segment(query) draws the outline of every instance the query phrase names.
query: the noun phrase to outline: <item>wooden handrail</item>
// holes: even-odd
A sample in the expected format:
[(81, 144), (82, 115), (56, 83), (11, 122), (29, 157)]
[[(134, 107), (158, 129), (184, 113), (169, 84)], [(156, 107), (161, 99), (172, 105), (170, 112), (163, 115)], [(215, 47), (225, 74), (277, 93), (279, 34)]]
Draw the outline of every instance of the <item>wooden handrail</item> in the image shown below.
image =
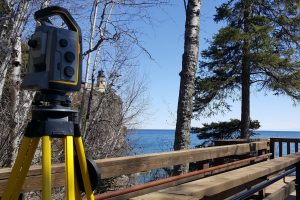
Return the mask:
[(270, 151), (273, 155), (272, 154), (272, 158), (275, 158), (275, 143), (278, 143), (278, 156), (281, 157), (283, 156), (283, 143), (286, 143), (286, 151), (287, 155), (292, 153), (291, 150), (291, 143), (295, 144), (294, 145), (294, 152), (298, 152), (298, 145), (300, 142), (300, 138), (270, 138)]
[(300, 142), (300, 138), (270, 138), (270, 141), (277, 142), (289, 142), (293, 143), (296, 142)]
[[(203, 161), (218, 158), (229, 156), (248, 154), (253, 151), (268, 150), (268, 141), (262, 141), (260, 142), (254, 142), (246, 144), (242, 144), (222, 146), (178, 151), (158, 153), (139, 155), (115, 158), (101, 159), (95, 161), (101, 172), (101, 178), (107, 178), (114, 177), (126, 174), (131, 174), (158, 168), (166, 167), (174, 165), (199, 161)], [(42, 174), (41, 166), (32, 166), (27, 175), (23, 188), (23, 192), (41, 190), (41, 184)], [(52, 186), (57, 187), (64, 186), (64, 164), (57, 164), (52, 166), (52, 177), (53, 181)], [(2, 194), (11, 170), (9, 167), (4, 169), (0, 169), (0, 194)]]

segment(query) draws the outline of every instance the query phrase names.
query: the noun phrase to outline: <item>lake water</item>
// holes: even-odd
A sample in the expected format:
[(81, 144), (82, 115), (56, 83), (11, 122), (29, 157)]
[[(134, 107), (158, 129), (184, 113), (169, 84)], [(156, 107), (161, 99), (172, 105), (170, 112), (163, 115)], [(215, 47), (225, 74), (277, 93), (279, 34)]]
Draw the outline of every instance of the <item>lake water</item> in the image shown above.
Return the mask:
[[(131, 153), (132, 154), (157, 153), (155, 152), (171, 151), (173, 150), (174, 136), (175, 130), (159, 130), (141, 129), (136, 130), (132, 130), (129, 136), (129, 140), (130, 144), (135, 148)], [(260, 134), (254, 137), (259, 138), (268, 138), (272, 137), (277, 138), (300, 138), (300, 132), (292, 131), (255, 131)], [(199, 139), (197, 138), (197, 134), (191, 134), (191, 142), (190, 149), (201, 143)], [(291, 150), (293, 150), (293, 146), (291, 146)], [(287, 148), (282, 148), (285, 149)]]
[[(150, 130), (140, 129), (138, 130), (132, 130), (128, 138), (130, 143), (134, 147), (131, 153), (129, 154), (133, 155), (137, 154), (156, 153), (160, 152), (173, 151), (173, 147), (175, 130)], [(165, 170), (161, 169), (155, 169), (145, 172), (141, 173), (136, 176), (136, 183), (145, 183), (154, 180), (169, 177)], [(254, 137), (256, 138), (300, 138), (300, 132), (284, 131), (255, 131), (260, 134)], [(191, 142), (190, 149), (201, 143), (201, 141), (197, 138), (197, 134), (191, 134)], [(276, 144), (275, 149), (275, 157), (277, 157), (279, 153), (278, 150), (278, 144)], [(286, 143), (283, 143), (283, 154), (286, 155)], [(294, 152), (294, 146), (292, 143), (291, 148), (291, 152)]]

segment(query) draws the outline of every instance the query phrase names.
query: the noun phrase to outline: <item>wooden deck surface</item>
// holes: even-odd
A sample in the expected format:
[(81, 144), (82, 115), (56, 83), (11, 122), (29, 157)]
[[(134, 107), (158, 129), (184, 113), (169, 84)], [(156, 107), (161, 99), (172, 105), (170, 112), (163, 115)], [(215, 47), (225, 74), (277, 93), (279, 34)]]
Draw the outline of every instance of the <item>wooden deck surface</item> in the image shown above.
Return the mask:
[(292, 155), (271, 160), (260, 163), (228, 172), (220, 174), (206, 178), (194, 181), (177, 186), (169, 188), (134, 198), (131, 200), (146, 200), (155, 199), (157, 200), (161, 199), (165, 200), (172, 199), (187, 199), (192, 200), (197, 199), (208, 198), (223, 192), (229, 190), (258, 179), (279, 171), (300, 161), (300, 154), (298, 153)]

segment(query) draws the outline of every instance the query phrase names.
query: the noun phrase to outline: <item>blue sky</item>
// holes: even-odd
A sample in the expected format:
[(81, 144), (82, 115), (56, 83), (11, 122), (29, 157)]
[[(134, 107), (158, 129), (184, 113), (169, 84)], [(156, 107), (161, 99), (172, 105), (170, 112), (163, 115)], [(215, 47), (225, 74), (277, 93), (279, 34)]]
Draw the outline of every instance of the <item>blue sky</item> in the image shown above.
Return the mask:
[[(178, 74), (181, 70), (181, 66), (183, 49), (184, 27), (185, 20), (183, 4), (181, 0), (177, 0), (172, 6), (164, 7), (163, 10), (156, 9), (151, 13), (155, 19), (152, 28), (149, 27), (144, 30), (146, 33), (143, 38), (143, 45), (148, 49), (155, 61), (151, 61), (145, 56), (140, 58), (140, 69), (146, 76), (148, 80), (148, 94), (150, 98), (149, 105), (147, 112), (147, 119), (141, 124), (139, 128), (152, 129), (175, 129), (179, 86), (180, 79)], [(264, 92), (260, 93), (251, 92), (251, 118), (261, 121), (261, 130), (300, 130), (300, 125), (299, 120), (300, 110), (299, 106), (295, 107), (292, 102), (288, 97), (280, 96), (273, 96), (269, 92), (267, 97)], [(210, 39), (217, 30), (222, 26), (213, 22), (213, 16), (215, 13), (215, 6), (219, 5), (224, 0), (203, 0), (201, 10), (200, 50), (206, 49), (208, 45), (205, 39)], [(238, 101), (232, 103), (232, 111), (222, 115), (222, 114), (209, 118), (202, 118), (200, 121), (192, 120), (192, 126), (201, 126), (202, 123), (216, 121), (224, 121), (233, 118), (240, 118), (240, 102)]]

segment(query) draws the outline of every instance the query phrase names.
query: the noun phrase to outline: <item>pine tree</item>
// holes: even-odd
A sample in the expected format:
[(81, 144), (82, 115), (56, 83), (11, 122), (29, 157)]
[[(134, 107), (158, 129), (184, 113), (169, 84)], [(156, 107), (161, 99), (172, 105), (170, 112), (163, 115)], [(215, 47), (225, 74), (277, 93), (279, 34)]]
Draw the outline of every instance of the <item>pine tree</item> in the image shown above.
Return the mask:
[(214, 19), (217, 23), (221, 21), (226, 22), (226, 26), (220, 29), (218, 33), (214, 36), (208, 48), (202, 52), (202, 60), (196, 82), (196, 91), (194, 97), (194, 110), (199, 115), (203, 114), (205, 110), (212, 114), (217, 110), (219, 111), (230, 110), (230, 105), (225, 101), (229, 98), (237, 99), (241, 97), (241, 138), (249, 138), (250, 114), (250, 87), (255, 85), (257, 90), (268, 90), (277, 95), (282, 94), (287, 95), (296, 100), (300, 100), (300, 70), (299, 61), (300, 17), (299, 13), (300, 3), (296, 0), (231, 0), (216, 9), (217, 13)]
[[(204, 123), (202, 127), (200, 128), (196, 127), (192, 127), (192, 133), (197, 134), (198, 139), (202, 142), (201, 143), (195, 147), (206, 147), (213, 146), (215, 140), (237, 139), (241, 139), (240, 131), (241, 133), (241, 121), (238, 119), (230, 119), (229, 121), (215, 122), (209, 123), (211, 124)], [(251, 120), (250, 123), (249, 132), (250, 136), (258, 135), (259, 133), (255, 132), (256, 129), (260, 128), (260, 125), (259, 121), (255, 120)]]

